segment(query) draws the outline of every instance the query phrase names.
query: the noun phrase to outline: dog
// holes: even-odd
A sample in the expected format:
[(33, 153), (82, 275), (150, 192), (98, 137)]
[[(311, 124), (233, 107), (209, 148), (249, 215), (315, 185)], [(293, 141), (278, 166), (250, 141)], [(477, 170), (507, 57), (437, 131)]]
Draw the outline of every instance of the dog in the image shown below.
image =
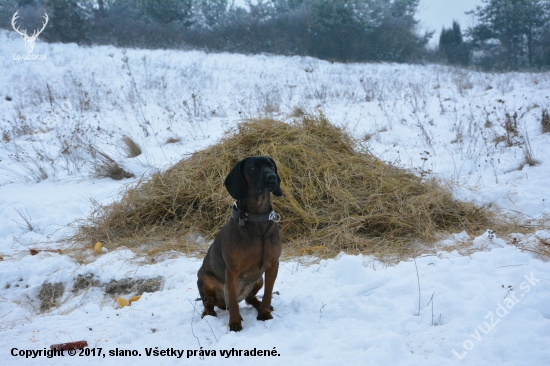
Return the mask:
[[(236, 201), (232, 207), (231, 218), (221, 230), (210, 247), (197, 274), (198, 278), (197, 284), (204, 309), (202, 317), (208, 315), (217, 316), (214, 306), (224, 310), (229, 309), (229, 329), (236, 332), (242, 330), (242, 318), (239, 311), (238, 303), (243, 300), (258, 310), (257, 320), (265, 321), (273, 318), (271, 303), (273, 288), (278, 272), (279, 260), (282, 250), (282, 244), (277, 223), (281, 217), (272, 209), (270, 193), (282, 197), (280, 181), (275, 162), (269, 157), (259, 156), (247, 158), (237, 163), (225, 179), (224, 184), (228, 192)], [(263, 277), (265, 272), (265, 285), (263, 299), (259, 301), (256, 295), (264, 284)]]

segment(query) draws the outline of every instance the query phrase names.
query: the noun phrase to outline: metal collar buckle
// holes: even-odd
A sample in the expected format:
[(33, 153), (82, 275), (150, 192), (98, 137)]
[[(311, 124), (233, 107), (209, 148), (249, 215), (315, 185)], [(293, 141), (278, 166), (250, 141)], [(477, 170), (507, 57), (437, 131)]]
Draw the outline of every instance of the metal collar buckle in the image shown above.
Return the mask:
[(269, 220), (273, 221), (277, 223), (281, 221), (281, 215), (277, 213), (273, 210), (272, 210), (269, 215)]
[(232, 212), (231, 216), (238, 221), (240, 226), (244, 226), (247, 221), (254, 223), (272, 221), (277, 223), (281, 221), (281, 215), (277, 213), (273, 210), (267, 214), (250, 214), (238, 208), (236, 201), (232, 206)]

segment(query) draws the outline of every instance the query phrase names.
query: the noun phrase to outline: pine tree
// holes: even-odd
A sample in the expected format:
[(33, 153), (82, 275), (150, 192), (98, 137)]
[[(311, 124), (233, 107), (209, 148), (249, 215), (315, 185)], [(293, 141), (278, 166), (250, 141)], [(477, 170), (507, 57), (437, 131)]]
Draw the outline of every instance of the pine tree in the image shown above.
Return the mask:
[(540, 46), (541, 34), (545, 25), (550, 21), (550, 0), (483, 0), (484, 6), (477, 6), (473, 13), (477, 18), (479, 24), (469, 30), (469, 34), (472, 38), (472, 44), (478, 49), (486, 52), (489, 56), (498, 55), (496, 62), (502, 66), (515, 69), (527, 66), (530, 67), (535, 66), (535, 61), (537, 50)]
[(80, 4), (78, 0), (45, 0), (44, 4), (50, 19), (48, 25), (48, 32), (44, 34), (46, 39), (51, 41), (84, 43), (88, 42), (87, 21), (91, 16), (90, 8), (85, 7)]
[(470, 52), (467, 46), (463, 41), (462, 33), (458, 21), (453, 21), (452, 28), (443, 28), (439, 40), (439, 49), (445, 56), (449, 64), (468, 66), (470, 59)]
[(195, 2), (192, 0), (138, 0), (146, 13), (153, 21), (163, 24), (174, 22), (178, 22), (185, 26), (189, 26), (193, 24), (194, 20), (193, 6)]

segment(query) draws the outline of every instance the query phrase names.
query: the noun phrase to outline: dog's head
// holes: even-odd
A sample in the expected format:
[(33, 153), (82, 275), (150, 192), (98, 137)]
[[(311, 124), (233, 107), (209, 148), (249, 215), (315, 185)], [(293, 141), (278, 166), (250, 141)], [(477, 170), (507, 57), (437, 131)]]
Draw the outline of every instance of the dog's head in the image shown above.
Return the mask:
[(263, 194), (266, 192), (271, 192), (276, 196), (282, 196), (282, 192), (280, 186), (280, 179), (277, 173), (277, 167), (273, 159), (263, 156), (249, 157), (238, 162), (225, 179), (224, 185), (231, 196), (236, 200), (242, 200), (247, 197), (248, 189), (252, 189), (258, 194)]

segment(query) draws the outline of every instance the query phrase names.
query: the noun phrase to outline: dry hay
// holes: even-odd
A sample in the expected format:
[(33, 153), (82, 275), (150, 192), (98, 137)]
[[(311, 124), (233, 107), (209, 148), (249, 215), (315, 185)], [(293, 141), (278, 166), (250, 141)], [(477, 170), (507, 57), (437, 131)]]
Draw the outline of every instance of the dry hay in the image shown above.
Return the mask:
[(255, 155), (268, 155), (276, 161), (282, 182), (283, 197), (273, 199), (274, 209), (283, 216), (280, 225), (286, 256), (310, 254), (320, 257), (334, 256), (340, 252), (373, 254), (381, 258), (401, 258), (418, 254), (436, 241), (440, 233), (467, 231), (473, 233), (485, 230), (492, 222), (491, 213), (470, 203), (455, 200), (447, 188), (435, 180), (418, 177), (406, 170), (388, 164), (374, 156), (342, 129), (329, 123), (324, 116), (313, 117), (307, 115), (290, 123), (265, 118), (246, 120), (231, 130), (217, 144), (189, 156), (168, 169), (127, 188), (119, 201), (107, 206), (97, 206), (95, 212), (80, 226), (76, 239), (80, 241), (100, 241), (137, 249), (149, 242), (149, 254), (171, 249), (192, 253), (206, 246), (199, 245), (200, 236), (211, 241), (228, 219), (232, 200), (223, 185), (225, 177), (238, 160)]

